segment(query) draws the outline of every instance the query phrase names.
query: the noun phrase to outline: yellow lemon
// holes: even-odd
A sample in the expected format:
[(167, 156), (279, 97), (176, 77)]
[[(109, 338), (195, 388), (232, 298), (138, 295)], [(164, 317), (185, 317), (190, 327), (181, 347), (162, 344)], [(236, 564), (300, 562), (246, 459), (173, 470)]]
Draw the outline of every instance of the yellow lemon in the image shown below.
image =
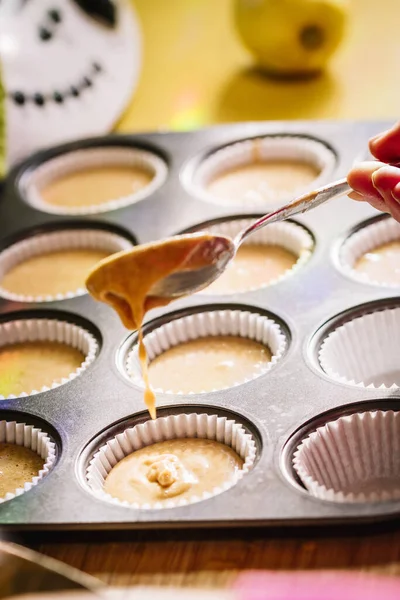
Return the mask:
[(307, 74), (321, 71), (342, 40), (347, 19), (348, 5), (347, 0), (235, 0), (235, 18), (236, 26), (243, 42), (256, 58), (260, 67), (270, 72), (283, 75)]

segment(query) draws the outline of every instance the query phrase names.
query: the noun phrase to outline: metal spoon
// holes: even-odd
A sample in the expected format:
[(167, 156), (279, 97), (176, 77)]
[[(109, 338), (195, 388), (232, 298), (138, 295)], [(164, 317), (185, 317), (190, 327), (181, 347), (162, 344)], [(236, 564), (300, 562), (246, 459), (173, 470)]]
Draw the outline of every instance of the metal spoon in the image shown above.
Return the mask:
[(243, 240), (256, 231), (271, 223), (281, 221), (314, 208), (330, 200), (346, 194), (351, 190), (346, 179), (342, 179), (301, 196), (273, 212), (265, 215), (250, 225), (242, 231), (233, 239), (221, 235), (215, 236), (215, 253), (207, 247), (207, 254), (209, 258), (209, 264), (199, 269), (184, 268), (158, 281), (151, 289), (148, 295), (164, 298), (175, 298), (194, 293), (206, 287), (219, 277), (226, 268), (228, 264), (234, 257)]

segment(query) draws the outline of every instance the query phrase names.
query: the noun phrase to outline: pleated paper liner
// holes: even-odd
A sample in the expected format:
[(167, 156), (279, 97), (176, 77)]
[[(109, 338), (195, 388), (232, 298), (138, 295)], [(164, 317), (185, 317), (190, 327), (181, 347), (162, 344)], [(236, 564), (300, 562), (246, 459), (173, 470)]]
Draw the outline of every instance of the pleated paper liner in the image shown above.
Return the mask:
[[(253, 287), (247, 287), (239, 292), (247, 292), (273, 285), (281, 281), (287, 277), (297, 272), (309, 259), (312, 253), (314, 245), (313, 238), (305, 228), (298, 224), (286, 220), (285, 222), (273, 223), (264, 228), (257, 231), (244, 241), (242, 245), (267, 245), (280, 247), (295, 255), (297, 259), (292, 268), (288, 269), (275, 279), (271, 280), (263, 285), (257, 285)], [(235, 219), (223, 221), (209, 226), (199, 226), (196, 230), (206, 231), (217, 234), (225, 235), (233, 239), (238, 233), (251, 224), (255, 220), (252, 218), (246, 218), (242, 219)], [(215, 294), (216, 292), (206, 289), (200, 293), (209, 294)]]
[(337, 328), (324, 339), (319, 350), (319, 361), (322, 368), (331, 379), (354, 386), (387, 389), (400, 387), (400, 367), (399, 363), (400, 349), (400, 308), (377, 309), (379, 310), (351, 319)]
[(378, 286), (395, 287), (400, 287), (400, 277), (398, 277), (398, 282), (396, 282), (396, 274), (394, 271), (392, 280), (384, 277), (378, 281), (373, 279), (367, 274), (359, 271), (356, 267), (357, 261), (366, 254), (385, 244), (396, 241), (400, 243), (400, 224), (392, 218), (385, 218), (364, 227), (350, 236), (343, 244), (339, 250), (339, 265), (342, 272), (353, 279), (360, 282)]
[(132, 243), (121, 235), (103, 230), (87, 228), (88, 229), (72, 229), (60, 230), (36, 235), (15, 243), (0, 253), (0, 297), (17, 302), (45, 302), (62, 300), (86, 294), (87, 290), (83, 287), (54, 295), (45, 294), (36, 296), (15, 293), (3, 287), (2, 282), (5, 275), (15, 267), (31, 258), (54, 252), (76, 250), (80, 249), (84, 250), (93, 249), (103, 251), (111, 254), (132, 248)]
[[(26, 202), (38, 210), (52, 214), (75, 215), (93, 214), (105, 212), (125, 207), (144, 199), (154, 193), (164, 182), (167, 176), (167, 167), (164, 161), (154, 153), (144, 150), (119, 146), (106, 146), (102, 147), (94, 147), (67, 152), (44, 162), (39, 166), (23, 174), (20, 180), (20, 190)], [(105, 203), (85, 206), (64, 206), (52, 205), (44, 200), (41, 193), (45, 187), (59, 178), (67, 175), (83, 171), (87, 168), (106, 167), (136, 167), (149, 173), (152, 178), (150, 182), (142, 188), (130, 194), (117, 198), (111, 198)]]
[[(196, 169), (191, 179), (187, 179), (185, 183), (190, 193), (206, 201), (227, 206), (237, 206), (259, 208), (264, 208), (266, 212), (292, 199), (296, 196), (310, 189), (322, 185), (331, 174), (336, 164), (336, 158), (333, 152), (323, 143), (306, 137), (291, 135), (286, 136), (267, 136), (236, 142), (214, 152), (205, 158)], [(278, 160), (287, 160), (307, 164), (314, 168), (317, 174), (315, 178), (306, 185), (300, 186), (292, 191), (283, 191), (265, 187), (262, 194), (254, 195), (243, 200), (231, 197), (228, 199), (219, 197), (208, 191), (209, 184), (217, 177), (233, 169), (252, 164), (277, 161)]]
[[(243, 426), (231, 419), (215, 415), (191, 413), (162, 417), (131, 427), (109, 440), (94, 453), (87, 468), (86, 479), (89, 487), (94, 495), (99, 498), (115, 504), (138, 509), (149, 509), (170, 508), (190, 504), (204, 500), (226, 491), (233, 486), (247, 473), (252, 469), (256, 458), (256, 444), (251, 434), (246, 432)], [(244, 462), (242, 469), (217, 487), (198, 496), (180, 499), (176, 497), (165, 503), (131, 503), (117, 499), (104, 491), (104, 482), (113, 467), (126, 456), (144, 447), (167, 440), (183, 439), (199, 438), (213, 440), (226, 445), (233, 449)]]
[(38, 474), (29, 481), (25, 482), (24, 486), (16, 489), (12, 492), (8, 492), (4, 497), (0, 498), (0, 503), (10, 500), (28, 491), (42, 480), (50, 471), (54, 466), (57, 455), (56, 445), (49, 435), (49, 434), (39, 428), (19, 422), (2, 420), (0, 423), (0, 443), (14, 444), (19, 446), (23, 446), (37, 453), (44, 461), (43, 467), (39, 470)]
[[(263, 363), (263, 372), (240, 381), (235, 382), (234, 386), (242, 384), (268, 372), (281, 358), (287, 348), (287, 340), (278, 323), (263, 315), (249, 311), (235, 310), (215, 310), (195, 313), (173, 320), (153, 330), (144, 337), (149, 362), (164, 352), (173, 347), (185, 342), (209, 336), (237, 336), (258, 342), (268, 348), (272, 354), (271, 361)], [(144, 386), (138, 352), (137, 343), (129, 353), (126, 365), (127, 373), (134, 383), (142, 387)], [(174, 391), (166, 389), (155, 388), (155, 392), (163, 392), (169, 394), (183, 394), (183, 391)], [(204, 389), (202, 393), (207, 393)]]
[(294, 455), (293, 466), (304, 485), (313, 496), (325, 500), (356, 503), (377, 502), (400, 499), (400, 412), (376, 410), (356, 413), (343, 417), (319, 427), (301, 442)]
[[(84, 359), (81, 365), (67, 376), (59, 380), (51, 382), (40, 389), (27, 389), (16, 397), (25, 397), (53, 389), (71, 381), (83, 373), (94, 360), (98, 350), (98, 343), (94, 336), (82, 327), (65, 321), (54, 319), (21, 319), (0, 323), (0, 349), (17, 343), (44, 341), (55, 342), (67, 345), (78, 350), (84, 355)], [(15, 394), (9, 394), (7, 398), (15, 398)], [(0, 400), (6, 397), (0, 395)]]

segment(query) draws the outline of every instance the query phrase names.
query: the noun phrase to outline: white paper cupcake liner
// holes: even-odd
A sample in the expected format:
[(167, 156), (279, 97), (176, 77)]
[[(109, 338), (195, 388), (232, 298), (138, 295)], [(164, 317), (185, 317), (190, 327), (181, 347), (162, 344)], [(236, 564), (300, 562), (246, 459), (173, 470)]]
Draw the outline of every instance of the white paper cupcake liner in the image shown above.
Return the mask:
[[(251, 434), (246, 432), (243, 426), (233, 420), (215, 415), (194, 414), (182, 414), (159, 418), (131, 427), (109, 440), (96, 451), (90, 461), (86, 474), (86, 479), (90, 489), (97, 497), (119, 505), (133, 508), (148, 509), (170, 508), (178, 506), (182, 506), (204, 500), (221, 493), (235, 485), (242, 477), (252, 469), (256, 458), (256, 444)], [(137, 450), (155, 443), (180, 438), (199, 438), (213, 440), (231, 447), (244, 461), (243, 467), (233, 479), (225, 482), (211, 491), (203, 493), (202, 496), (193, 496), (187, 499), (172, 498), (168, 503), (141, 504), (122, 501), (113, 497), (104, 491), (104, 481), (113, 467), (125, 457)]]
[(129, 240), (118, 234), (98, 229), (91, 229), (69, 229), (40, 234), (16, 243), (0, 253), (0, 297), (17, 302), (45, 302), (62, 300), (86, 294), (87, 290), (83, 287), (63, 294), (35, 296), (16, 294), (2, 287), (1, 283), (5, 275), (17, 265), (35, 256), (62, 250), (85, 249), (96, 249), (106, 251), (110, 254), (130, 249), (133, 245)]
[[(261, 286), (255, 286), (242, 291), (246, 292), (276, 284), (290, 275), (294, 273), (306, 263), (311, 256), (314, 244), (313, 238), (303, 226), (288, 221), (283, 222), (274, 223), (257, 231), (244, 241), (242, 245), (249, 245), (262, 244), (282, 247), (296, 255), (298, 259), (291, 269), (289, 269), (280, 276)], [(201, 229), (204, 231), (224, 235), (234, 239), (238, 233), (247, 227), (255, 220), (251, 218), (234, 219), (221, 222), (210, 226), (206, 226)], [(206, 289), (199, 293), (215, 295), (215, 292)]]
[(400, 349), (400, 308), (378, 310), (352, 319), (336, 329), (323, 340), (319, 352), (319, 361), (322, 368), (329, 377), (336, 381), (359, 387), (386, 389), (400, 387), (400, 367), (399, 363)]
[(28, 491), (43, 479), (50, 471), (53, 467), (57, 456), (56, 444), (51, 440), (50, 436), (39, 428), (23, 423), (2, 420), (0, 423), (0, 442), (23, 446), (32, 450), (38, 454), (44, 461), (43, 467), (31, 481), (27, 481), (22, 488), (17, 488), (14, 492), (10, 492), (0, 499), (0, 503), (10, 500)]
[[(75, 215), (102, 213), (124, 207), (135, 203), (149, 196), (164, 183), (167, 176), (167, 167), (164, 161), (156, 155), (148, 151), (125, 147), (108, 147), (88, 148), (69, 152), (48, 160), (36, 168), (23, 174), (20, 180), (20, 189), (26, 202), (38, 210), (52, 214)], [(81, 207), (75, 207), (55, 206), (45, 202), (41, 195), (41, 190), (51, 182), (62, 176), (92, 167), (111, 166), (127, 166), (143, 168), (154, 177), (149, 184), (132, 194), (122, 197), (113, 199), (100, 205), (93, 205)]]
[[(150, 362), (156, 357), (170, 348), (184, 342), (207, 336), (238, 336), (256, 341), (268, 347), (272, 356), (271, 361), (265, 364), (262, 375), (269, 371), (280, 359), (285, 351), (287, 344), (287, 340), (280, 327), (276, 322), (266, 316), (248, 311), (236, 310), (216, 310), (196, 313), (173, 320), (153, 330), (144, 337), (144, 342)], [(129, 353), (127, 358), (126, 369), (131, 380), (140, 387), (144, 387), (140, 362), (138, 354), (138, 348), (137, 343)], [(155, 388), (154, 391), (170, 394), (183, 394), (184, 392)], [(248, 382), (261, 375), (257, 374), (252, 377), (236, 382), (232, 387)], [(206, 389), (199, 393), (207, 393)]]
[[(77, 325), (63, 321), (54, 319), (18, 319), (20, 320), (8, 321), (0, 324), (0, 347), (24, 342), (47, 341), (63, 343), (77, 349), (82, 352), (85, 358), (83, 362), (78, 369), (59, 381), (52, 382), (49, 386), (44, 386), (39, 390), (27, 390), (17, 396), (10, 394), (7, 398), (24, 397), (53, 389), (71, 381), (83, 373), (94, 360), (96, 356), (98, 348), (98, 343), (94, 336), (83, 328)], [(0, 400), (6, 399), (4, 396), (0, 395)]]
[(400, 499), (400, 412), (377, 410), (352, 414), (338, 419), (318, 428), (300, 443), (294, 455), (293, 466), (301, 480), (310, 493), (317, 498), (339, 502), (377, 502)]
[(395, 287), (399, 287), (399, 284), (388, 282), (382, 282), (374, 280), (365, 273), (358, 272), (354, 267), (358, 259), (382, 245), (395, 241), (400, 241), (400, 223), (391, 218), (386, 218), (364, 227), (349, 237), (342, 245), (339, 250), (339, 269), (346, 275), (357, 281), (378, 286)]
[[(230, 206), (261, 207), (270, 209), (287, 201), (311, 188), (315, 188), (322, 184), (329, 176), (335, 167), (336, 159), (333, 152), (321, 142), (301, 136), (267, 136), (236, 142), (216, 151), (203, 160), (194, 173), (192, 178), (185, 181), (190, 193), (208, 202)], [(300, 187), (294, 192), (283, 192), (271, 190), (270, 198), (249, 199), (244, 202), (237, 200), (220, 198), (207, 191), (207, 187), (214, 178), (233, 168), (253, 163), (257, 161), (270, 161), (283, 159), (306, 162), (315, 167), (319, 171), (319, 175), (307, 186)]]

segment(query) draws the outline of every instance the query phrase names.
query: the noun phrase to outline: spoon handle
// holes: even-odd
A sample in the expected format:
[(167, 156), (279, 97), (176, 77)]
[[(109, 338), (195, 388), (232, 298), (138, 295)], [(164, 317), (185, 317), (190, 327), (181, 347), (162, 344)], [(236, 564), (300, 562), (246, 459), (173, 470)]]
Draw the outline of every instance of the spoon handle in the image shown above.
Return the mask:
[(346, 194), (351, 190), (346, 179), (342, 179), (335, 182), (303, 195), (273, 212), (263, 216), (238, 235), (234, 241), (237, 248), (247, 236), (270, 223), (281, 221), (298, 214), (303, 213), (324, 203), (330, 200)]

